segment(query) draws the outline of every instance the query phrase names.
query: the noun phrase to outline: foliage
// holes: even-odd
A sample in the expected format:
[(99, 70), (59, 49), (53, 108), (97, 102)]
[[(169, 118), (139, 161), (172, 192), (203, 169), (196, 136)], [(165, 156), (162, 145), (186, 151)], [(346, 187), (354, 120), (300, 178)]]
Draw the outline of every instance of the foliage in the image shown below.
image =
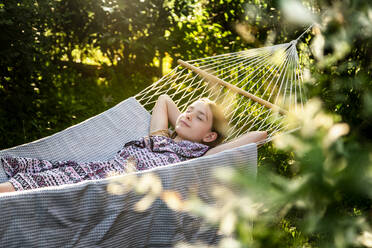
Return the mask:
[[(164, 61), (171, 61), (174, 67), (176, 58), (192, 59), (290, 41), (299, 37), (307, 26), (314, 22), (319, 23), (300, 39), (297, 46), (305, 73), (307, 95), (311, 100), (303, 112), (297, 114), (303, 122), (303, 128), (284, 139), (260, 148), (260, 164), (257, 182), (238, 172), (230, 184), (241, 184), (241, 195), (230, 195), (236, 202), (228, 216), (235, 216), (234, 226), (227, 231), (230, 237), (225, 243), (239, 247), (348, 247), (371, 246), (371, 194), (368, 190), (371, 182), (371, 127), (372, 93), (371, 89), (372, 19), (372, 6), (369, 1), (353, 0), (335, 2), (322, 0), (309, 1), (251, 0), (155, 0), (137, 1), (51, 0), (47, 1), (24, 0), (20, 1), (0, 1), (0, 27), (3, 32), (0, 38), (0, 147), (5, 148), (31, 141), (49, 135), (101, 112), (122, 100), (135, 94), (161, 76), (168, 65)], [(253, 204), (248, 214), (240, 208), (240, 201), (235, 199), (246, 199)], [(220, 219), (219, 225), (227, 220)], [(252, 220), (255, 228), (250, 226)]]
[[(82, 73), (66, 66), (64, 56), (70, 55), (73, 47), (83, 47), (90, 39), (88, 31), (79, 29), (73, 30), (73, 23), (65, 23), (74, 20), (68, 15), (74, 15), (74, 11), (65, 13), (60, 1), (8, 1), (0, 4), (0, 27), (5, 32), (1, 36), (1, 61), (0, 92), (1, 110), (0, 114), (1, 144), (3, 148), (29, 141), (48, 135), (87, 117), (80, 114), (93, 112), (83, 111), (80, 96), (88, 99), (88, 96), (94, 94), (94, 98), (100, 97), (99, 86), (93, 83), (96, 79), (83, 77)], [(91, 89), (90, 93), (84, 95), (84, 86)], [(94, 101), (94, 105), (103, 101)], [(97, 105), (98, 109), (102, 111), (102, 107)], [(75, 23), (75, 27), (80, 24)]]

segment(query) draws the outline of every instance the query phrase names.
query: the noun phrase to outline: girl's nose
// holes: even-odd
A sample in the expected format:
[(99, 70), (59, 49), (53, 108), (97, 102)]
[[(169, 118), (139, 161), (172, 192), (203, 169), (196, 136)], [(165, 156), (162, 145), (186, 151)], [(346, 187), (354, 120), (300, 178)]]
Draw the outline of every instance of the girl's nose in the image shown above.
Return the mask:
[(191, 113), (186, 113), (186, 118), (191, 121), (192, 120), (192, 116)]

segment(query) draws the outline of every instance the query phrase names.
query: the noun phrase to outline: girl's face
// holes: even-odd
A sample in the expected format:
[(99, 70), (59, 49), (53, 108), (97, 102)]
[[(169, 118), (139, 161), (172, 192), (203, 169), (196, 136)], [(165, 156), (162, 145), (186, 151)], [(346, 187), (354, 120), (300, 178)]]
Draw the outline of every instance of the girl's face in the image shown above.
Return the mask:
[(202, 143), (205, 142), (210, 142), (214, 141), (217, 137), (217, 133), (211, 131), (213, 120), (213, 115), (211, 110), (207, 103), (200, 101), (196, 101), (187, 108), (186, 111), (179, 116), (176, 122), (175, 130), (178, 136), (182, 139), (190, 140), (190, 141)]

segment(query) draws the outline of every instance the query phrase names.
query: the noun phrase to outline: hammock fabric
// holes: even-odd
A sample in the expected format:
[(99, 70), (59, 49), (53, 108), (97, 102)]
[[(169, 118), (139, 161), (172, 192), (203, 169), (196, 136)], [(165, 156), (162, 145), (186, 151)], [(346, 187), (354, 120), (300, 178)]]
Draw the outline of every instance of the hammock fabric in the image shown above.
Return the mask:
[[(0, 243), (5, 247), (173, 247), (179, 242), (202, 242), (208, 244), (215, 244), (219, 238), (214, 228), (208, 227), (198, 218), (185, 213), (171, 210), (162, 200), (158, 199), (146, 210), (141, 212), (135, 210), (134, 206), (143, 196), (132, 191), (119, 195), (114, 195), (107, 192), (107, 187), (110, 183), (110, 179), (102, 179), (67, 185), (0, 195), (0, 206), (1, 210)], [(83, 162), (109, 159), (125, 142), (147, 135), (149, 130), (150, 114), (132, 97), (108, 110), (79, 124), (53, 135), (34, 142), (1, 151), (0, 156), (4, 155), (40, 158), (54, 161), (63, 160), (72, 160)], [(152, 173), (160, 178), (163, 189), (180, 192), (183, 199), (188, 199), (190, 192), (198, 192), (198, 196), (204, 201), (214, 202), (209, 190), (218, 183), (213, 175), (214, 169), (222, 167), (233, 167), (245, 170), (256, 176), (257, 150), (256, 144), (250, 144), (209, 156), (199, 158), (134, 174), (140, 178)], [(7, 180), (4, 170), (0, 165), (0, 183)], [(123, 180), (132, 174), (121, 176)]]

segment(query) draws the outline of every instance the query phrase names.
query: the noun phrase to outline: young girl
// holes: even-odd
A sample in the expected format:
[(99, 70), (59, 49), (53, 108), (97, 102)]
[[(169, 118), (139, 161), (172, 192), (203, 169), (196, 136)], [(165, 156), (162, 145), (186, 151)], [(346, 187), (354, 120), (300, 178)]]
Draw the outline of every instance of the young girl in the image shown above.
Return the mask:
[[(228, 149), (253, 142), (257, 142), (266, 138), (266, 132), (250, 132), (229, 143), (218, 145), (223, 139), (226, 126), (226, 121), (222, 113), (215, 103), (205, 98), (196, 101), (189, 106), (185, 112), (181, 113), (170, 97), (162, 94), (158, 99), (154, 107), (151, 119), (150, 136), (126, 143), (112, 160), (101, 162), (80, 163), (72, 161), (63, 161), (53, 162), (31, 158), (11, 157), (4, 157), (0, 158), (6, 172), (10, 179), (6, 182), (0, 184), (0, 193), (25, 190), (80, 182), (86, 180), (101, 179), (113, 174), (121, 174), (127, 172), (128, 168), (134, 166), (136, 170), (144, 170), (216, 153)], [(176, 130), (171, 136), (168, 131), (169, 122)]]

